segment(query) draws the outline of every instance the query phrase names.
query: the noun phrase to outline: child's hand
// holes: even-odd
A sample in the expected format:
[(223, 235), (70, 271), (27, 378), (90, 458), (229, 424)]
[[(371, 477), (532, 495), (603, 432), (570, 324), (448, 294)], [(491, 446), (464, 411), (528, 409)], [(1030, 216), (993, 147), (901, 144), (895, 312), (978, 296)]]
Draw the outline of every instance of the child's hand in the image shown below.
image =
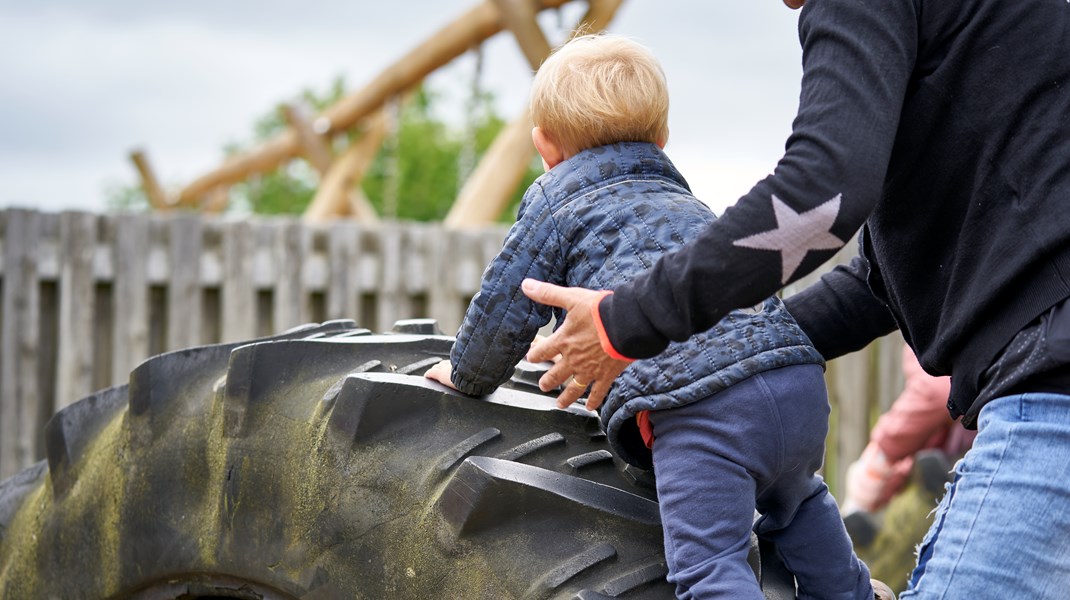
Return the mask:
[(452, 366), (450, 360), (443, 360), (432, 367), (426, 372), (424, 377), (436, 381), (452, 389), (457, 389), (451, 381)]

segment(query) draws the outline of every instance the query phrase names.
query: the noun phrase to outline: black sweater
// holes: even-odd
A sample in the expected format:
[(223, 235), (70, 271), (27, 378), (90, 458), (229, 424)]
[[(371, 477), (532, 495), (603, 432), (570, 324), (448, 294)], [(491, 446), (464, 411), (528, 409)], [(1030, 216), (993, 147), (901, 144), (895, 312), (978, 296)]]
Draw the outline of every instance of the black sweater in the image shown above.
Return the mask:
[(952, 414), (964, 413), (971, 405), (982, 372), (1014, 334), (1043, 311), (1070, 294), (1070, 132), (1070, 2), (1062, 0), (810, 0), (800, 14), (799, 29), (803, 52), (803, 77), (799, 111), (783, 157), (772, 176), (761, 181), (703, 235), (603, 301), (599, 309), (611, 342), (623, 355), (647, 358), (669, 343), (711, 326), (732, 308), (748, 306), (819, 267), (860, 228), (860, 258), (788, 300), (789, 307), (826, 359), (850, 352), (899, 327), (929, 373), (953, 375)]

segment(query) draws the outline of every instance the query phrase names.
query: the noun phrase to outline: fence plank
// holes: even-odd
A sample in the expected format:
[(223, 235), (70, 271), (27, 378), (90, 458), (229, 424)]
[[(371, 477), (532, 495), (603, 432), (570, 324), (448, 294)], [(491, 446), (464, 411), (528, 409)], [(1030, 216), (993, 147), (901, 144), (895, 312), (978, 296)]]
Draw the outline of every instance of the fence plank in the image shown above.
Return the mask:
[(117, 384), (126, 381), (131, 370), (149, 355), (149, 324), (148, 261), (146, 250), (149, 246), (148, 216), (139, 214), (127, 214), (116, 217), (116, 234), (114, 247), (113, 320), (114, 339), (112, 365), (112, 383)]
[(37, 383), (38, 371), (38, 325), (39, 321), (38, 276), (34, 249), (40, 220), (36, 213), (24, 210), (7, 211), (4, 242), (3, 326), (0, 332), (0, 478), (7, 477), (34, 460), (36, 433), (38, 429), (38, 412), (52, 408), (40, 402)]
[(357, 292), (361, 306), (358, 316), (357, 322), (360, 326), (374, 330), (381, 330), (379, 326), (380, 312), (384, 297), (382, 291), (381, 282), (383, 278), (384, 263), (381, 241), (386, 234), (384, 228), (363, 229), (359, 240), (357, 261), (358, 265)]
[(327, 232), (327, 245), (328, 263), (326, 287), (327, 319), (351, 318), (362, 324), (358, 275), (358, 250), (360, 246), (360, 230), (354, 222), (340, 220), (331, 224)]
[(96, 215), (84, 212), (65, 212), (60, 217), (61, 262), (60, 271), (60, 318), (57, 375), (56, 410), (60, 409), (93, 392), (93, 369), (94, 353), (93, 334), (95, 294), (93, 272), (93, 260), (96, 243)]
[(247, 221), (230, 222), (224, 230), (221, 242), (223, 246), (223, 279), (221, 283), (222, 320), (221, 329), (222, 342), (234, 342), (253, 338), (257, 336), (256, 315), (256, 291), (254, 283), (254, 261), (256, 249), (252, 224)]
[(405, 301), (404, 294), (403, 269), (403, 255), (404, 231), (395, 224), (386, 224), (381, 231), (379, 248), (381, 253), (381, 282), (379, 287), (378, 318), (375, 328), (380, 331), (388, 331), (397, 320), (401, 319), (406, 310), (402, 305)]
[(290, 220), (280, 223), (277, 233), (275, 251), (276, 276), (274, 290), (274, 332), (280, 332), (310, 321), (304, 271), (304, 264), (309, 253), (310, 241), (309, 230), (298, 221)]
[(201, 322), (201, 299), (200, 272), (203, 232), (202, 219), (190, 213), (173, 216), (168, 224), (170, 232), (169, 255), (170, 278), (167, 293), (167, 329), (166, 346), (169, 351), (195, 346), (200, 342)]
[(466, 306), (462, 306), (461, 297), (458, 293), (456, 284), (460, 257), (455, 250), (454, 241), (460, 236), (449, 236), (443, 228), (432, 228), (425, 232), (428, 251), (428, 264), (430, 280), (428, 294), (428, 313), (443, 316), (439, 321), (439, 327), (445, 332), (454, 333), (460, 325), (460, 318), (464, 313)]

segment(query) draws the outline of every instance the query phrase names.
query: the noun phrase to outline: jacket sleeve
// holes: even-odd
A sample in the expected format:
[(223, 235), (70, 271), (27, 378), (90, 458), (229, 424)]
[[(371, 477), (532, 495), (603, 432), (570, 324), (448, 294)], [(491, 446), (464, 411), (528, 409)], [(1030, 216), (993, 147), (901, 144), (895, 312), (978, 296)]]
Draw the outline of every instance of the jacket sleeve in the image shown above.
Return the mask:
[(540, 328), (548, 323), (552, 316), (551, 308), (530, 301), (522, 292), (520, 286), (523, 279), (529, 277), (555, 283), (562, 283), (553, 266), (561, 263), (558, 257), (562, 248), (548, 203), (543, 199), (540, 186), (534, 184), (525, 195), (517, 221), (507, 235), (502, 249), (488, 266), (483, 275), (480, 290), (470, 303), (451, 354), (452, 373), (451, 380), (460, 391), (473, 395), (489, 394), (510, 378), (516, 365), (526, 353)]
[(855, 256), (848, 265), (839, 265), (824, 275), (816, 282), (798, 293), (785, 298), (785, 305), (821, 355), (828, 360), (862, 349), (874, 339), (892, 332), (897, 326), (891, 313), (885, 304), (874, 296), (867, 281), (868, 265), (862, 256)]
[[(677, 253), (667, 255), (633, 281), (617, 288), (599, 304), (600, 315), (612, 347), (625, 356), (639, 359), (657, 354), (668, 344), (709, 328), (734, 308), (750, 306), (819, 267), (850, 239), (869, 215), (880, 196), (898, 124), (898, 118), (915, 59), (917, 24), (913, 1), (862, 2), (857, 0), (810, 0), (802, 10), (799, 25), (803, 54), (803, 76), (799, 110), (783, 156), (772, 175), (757, 184), (719, 219)], [(826, 325), (813, 322), (808, 334)]]

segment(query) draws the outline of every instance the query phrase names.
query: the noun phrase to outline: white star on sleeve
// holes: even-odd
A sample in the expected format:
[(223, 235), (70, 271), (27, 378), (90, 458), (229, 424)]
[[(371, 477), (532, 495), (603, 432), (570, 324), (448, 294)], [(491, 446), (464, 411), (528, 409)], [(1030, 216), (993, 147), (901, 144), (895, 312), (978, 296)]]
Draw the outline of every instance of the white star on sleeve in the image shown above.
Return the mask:
[(841, 247), (846, 243), (830, 232), (832, 226), (839, 212), (842, 194), (838, 194), (820, 205), (802, 213), (797, 213), (775, 195), (770, 196), (778, 228), (746, 237), (735, 241), (733, 245), (753, 249), (776, 250), (780, 252), (782, 264), (782, 284), (786, 283), (810, 250), (833, 250)]

